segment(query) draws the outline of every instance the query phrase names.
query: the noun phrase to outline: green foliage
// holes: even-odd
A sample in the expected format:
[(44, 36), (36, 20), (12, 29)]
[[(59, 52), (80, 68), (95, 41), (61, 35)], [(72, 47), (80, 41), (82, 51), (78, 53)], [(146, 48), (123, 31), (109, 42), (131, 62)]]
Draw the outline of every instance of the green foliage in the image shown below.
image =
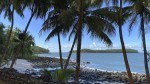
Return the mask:
[(58, 81), (63, 84), (63, 83), (67, 83), (68, 78), (70, 77), (73, 72), (73, 71), (68, 69), (64, 70), (58, 69), (60, 70), (55, 70), (57, 71), (53, 72), (47, 70), (43, 70), (42, 72), (44, 75), (45, 76), (49, 78), (53, 77), (52, 78), (52, 79)]
[(38, 55), (32, 54), (32, 55), (21, 57), (23, 56), (18, 57), (18, 59), (24, 59), (28, 60), (37, 59), (38, 57)]
[(43, 74), (51, 76), (51, 72), (45, 69), (45, 70), (42, 71)]
[[(83, 29), (81, 30), (87, 30), (87, 35), (88, 33), (91, 37), (92, 38), (97, 38), (104, 42), (106, 45), (110, 46), (112, 43), (111, 39), (108, 37), (115, 35), (115, 29), (113, 25), (111, 24), (112, 20), (113, 19), (107, 18), (106, 17), (108, 16), (108, 12), (110, 16), (111, 14), (112, 13), (108, 10), (101, 10), (100, 13), (94, 14), (95, 11), (102, 8), (99, 7), (99, 9), (97, 6), (93, 6), (94, 3), (95, 5), (95, 1), (91, 3), (91, 0), (87, 0), (83, 2), (84, 6), (83, 9), (84, 12), (83, 21), (82, 21), (84, 25), (82, 27)], [(48, 17), (45, 21), (43, 25), (43, 28), (41, 29), (41, 33), (44, 32), (51, 30), (49, 31), (51, 31), (47, 37), (46, 40), (48, 40), (57, 35), (58, 31), (61, 34), (65, 35), (71, 31), (70, 36), (72, 36), (72, 34), (75, 34), (79, 20), (79, 5), (78, 7), (79, 1), (74, 0), (72, 1), (70, 1), (70, 2), (67, 9), (64, 9), (64, 10), (60, 12), (60, 11), (54, 9), (54, 10), (49, 11), (49, 13)], [(98, 4), (101, 6), (100, 3), (101, 5), (103, 1), (100, 1)], [(104, 12), (105, 12), (105, 14), (101, 14)], [(105, 9), (104, 7), (103, 9)], [(114, 18), (113, 16), (112, 18)], [(94, 9), (96, 10), (93, 10)], [(97, 16), (98, 15), (100, 16)]]
[(49, 50), (38, 46), (32, 46), (33, 53), (36, 54), (49, 53)]
[(6, 41), (7, 37), (6, 39), (7, 35), (5, 33), (4, 29), (5, 27), (3, 23), (0, 23), (0, 50), (1, 48), (0, 53), (0, 59), (4, 58), (3, 59), (2, 61), (1, 59), (0, 66), (0, 67), (6, 64), (7, 64), (10, 59), (10, 55), (8, 51), (8, 55), (3, 58), (2, 55), (3, 57), (5, 46), (5, 44), (7, 40)]
[(0, 53), (1, 55), (3, 52), (4, 47), (4, 43), (7, 41), (5, 41), (6, 39), (4, 34), (4, 30), (5, 26), (4, 27), (3, 23), (0, 23), (0, 50), (1, 48)]
[(66, 70), (56, 70), (55, 73), (52, 74), (52, 77), (62, 83), (66, 83), (68, 79), (71, 75), (73, 72), (73, 71), (68, 69)]
[[(12, 31), (10, 39), (10, 44), (8, 48), (8, 51), (7, 56), (11, 56), (12, 59), (17, 52), (19, 54), (15, 57), (20, 58), (33, 58), (32, 54), (33, 55), (32, 45), (33, 47), (34, 45), (34, 39), (29, 33), (25, 34), (24, 43), (23, 40), (20, 38), (22, 33), (21, 30), (20, 30), (17, 28), (16, 28)], [(5, 32), (6, 35), (6, 39), (9, 33), (10, 29), (11, 28), (9, 28), (5, 31), (6, 33)]]

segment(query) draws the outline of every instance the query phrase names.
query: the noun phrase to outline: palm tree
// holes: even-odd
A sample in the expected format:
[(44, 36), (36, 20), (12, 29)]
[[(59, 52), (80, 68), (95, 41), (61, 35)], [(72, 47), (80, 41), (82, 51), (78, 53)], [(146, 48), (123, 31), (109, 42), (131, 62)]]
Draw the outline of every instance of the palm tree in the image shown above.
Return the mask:
[[(18, 56), (21, 57), (19, 56), (25, 57), (30, 56), (34, 53), (32, 53), (32, 48), (30, 47), (34, 46), (34, 40), (32, 36), (30, 35), (28, 34), (30, 33), (26, 33), (24, 40), (24, 41), (23, 40), (24, 34), (20, 32), (20, 29), (19, 32), (16, 31), (17, 29), (14, 31), (14, 35), (16, 36), (13, 37), (12, 44), (14, 46), (11, 46), (12, 54), (12, 62), (10, 66), (10, 68), (13, 68), (13, 66), (16, 61)], [(23, 45), (27, 47), (23, 47), (22, 46), (23, 42), (25, 44)], [(17, 49), (18, 52), (16, 52)]]
[[(54, 32), (58, 32), (56, 33), (57, 38), (58, 37), (59, 52), (60, 58), (60, 63), (62, 71), (63, 69), (63, 61), (62, 56), (61, 45), (60, 36), (60, 32), (58, 31), (61, 31), (61, 28), (65, 26), (61, 24), (58, 20), (58, 18), (61, 12), (67, 9), (67, 0), (64, 0), (60, 2), (59, 0), (55, 0), (52, 2), (52, 6), (54, 9), (50, 11), (49, 12), (48, 18), (46, 20), (43, 25), (43, 29), (42, 27), (41, 31), (45, 31), (54, 29), (58, 29), (55, 31)], [(50, 39), (51, 37), (55, 36), (55, 35), (51, 36), (51, 33), (53, 33), (53, 31), (52, 31), (48, 36), (46, 39), (46, 41)]]
[[(22, 38), (23, 43), (21, 44), (21, 48), (20, 46), (17, 50), (23, 49), (25, 45), (25, 42), (24, 42), (27, 31), (32, 20), (34, 16), (37, 18), (42, 18), (42, 19), (46, 17), (47, 11), (48, 11), (50, 6), (51, 6), (51, 2), (50, 4), (51, 0), (24, 0), (24, 5), (23, 3), (24, 7), (28, 7), (30, 9), (31, 13), (31, 15), (28, 21), (24, 31), (22, 34), (22, 36), (23, 40)], [(15, 54), (17, 55), (16, 56), (20, 53), (19, 52)]]
[(137, 23), (137, 22), (140, 16), (140, 30), (139, 28), (141, 35), (142, 41), (144, 52), (144, 60), (145, 68), (147, 82), (148, 80), (150, 82), (149, 70), (148, 66), (147, 55), (146, 40), (145, 35), (145, 24), (149, 24), (148, 23), (150, 20), (150, 10), (148, 8), (148, 4), (149, 6), (148, 2), (149, 4), (150, 2), (149, 0), (140, 0), (136, 1), (132, 0), (126, 0), (126, 2), (130, 2), (128, 3), (132, 4), (133, 9), (133, 13), (129, 29), (130, 32), (132, 29), (133, 24)]
[[(62, 12), (59, 18), (60, 21), (65, 25), (70, 25), (69, 29), (66, 29), (66, 30), (69, 30), (74, 31), (75, 34), (77, 34), (77, 51), (76, 68), (76, 80), (77, 82), (79, 78), (80, 66), (80, 56), (81, 44), (82, 36), (82, 32), (84, 29), (84, 27), (87, 31), (91, 36), (91, 37), (96, 38), (96, 37), (100, 39), (106, 43), (106, 45), (110, 46), (112, 43), (108, 35), (113, 35), (115, 33), (115, 29), (114, 27), (106, 16), (109, 14), (111, 15), (110, 11), (108, 10), (103, 10), (106, 8), (104, 8), (93, 10), (95, 8), (97, 8), (98, 7), (94, 6), (95, 4), (96, 3), (91, 3), (91, 1), (81, 1), (81, 4), (79, 1), (80, 0), (75, 0), (77, 1), (72, 2), (71, 7), (66, 10)], [(95, 16), (94, 12), (98, 11), (96, 10), (105, 12), (105, 15), (104, 13), (99, 14), (99, 16)], [(80, 5), (79, 7), (78, 5), (80, 3)], [(65, 30), (63, 28), (62, 31)], [(53, 31), (56, 30), (55, 28)], [(51, 37), (53, 35), (52, 33)], [(94, 8), (93, 9), (92, 9), (90, 8)]]
[[(122, 49), (124, 60), (127, 72), (127, 73), (129, 80), (130, 84), (133, 84), (133, 80), (132, 75), (129, 64), (126, 51), (125, 45), (123, 37), (122, 29), (122, 25), (130, 18), (131, 14), (131, 7), (130, 6), (126, 7), (123, 8), (122, 6), (123, 0), (118, 1), (120, 0), (107, 0), (113, 2), (113, 6), (114, 5), (116, 6), (112, 7), (109, 8), (114, 10), (110, 10), (113, 11), (114, 11), (115, 8), (116, 13), (114, 13), (116, 14), (111, 16), (115, 17), (114, 20), (114, 21), (119, 27), (119, 35)], [(116, 4), (117, 6), (119, 2), (120, 6), (121, 7), (117, 7)]]
[(122, 30), (122, 0), (120, 0), (120, 8), (119, 21), (119, 32), (121, 45), (122, 47), (122, 51), (124, 56), (124, 60), (127, 72), (129, 79), (130, 84), (133, 84), (132, 74), (130, 68), (128, 61), (126, 50), (123, 37)]
[(6, 0), (8, 1), (2, 0), (0, 3), (0, 13), (4, 12), (4, 18), (8, 17), (9, 21), (11, 21), (11, 27), (8, 37), (5, 48), (3, 55), (3, 57), (1, 59), (2, 61), (4, 57), (5, 57), (8, 50), (9, 45), (10, 41), (11, 34), (13, 29), (14, 23), (14, 11), (16, 11), (16, 12), (19, 16), (23, 17), (23, 12), (24, 8), (21, 3), (22, 3), (23, 0), (22, 1), (12, 0), (14, 1), (10, 0)]
[(81, 53), (80, 55), (81, 51), (81, 40), (82, 42), (81, 38), (82, 40), (81, 34), (82, 36), (82, 32), (83, 20), (83, 0), (80, 0), (79, 3), (79, 17), (78, 15), (79, 19), (78, 21), (80, 22), (78, 22), (77, 35), (77, 43), (78, 41), (77, 46), (77, 52), (76, 65), (76, 76), (75, 80), (78, 81), (79, 81), (79, 77), (80, 65), (80, 57)]

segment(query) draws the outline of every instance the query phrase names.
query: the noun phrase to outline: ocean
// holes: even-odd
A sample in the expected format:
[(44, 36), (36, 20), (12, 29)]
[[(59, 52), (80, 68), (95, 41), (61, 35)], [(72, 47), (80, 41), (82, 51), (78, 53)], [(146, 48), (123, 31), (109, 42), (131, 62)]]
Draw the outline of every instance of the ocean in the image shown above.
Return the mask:
[[(90, 62), (90, 63), (85, 65), (86, 67), (94, 69), (97, 69), (109, 71), (117, 71), (119, 72), (126, 71), (125, 65), (124, 63), (123, 54), (121, 53), (81, 53), (81, 61), (83, 65), (83, 62)], [(143, 53), (128, 53), (127, 56), (128, 54), (128, 59), (130, 66), (132, 72), (143, 73), (145, 73), (144, 62), (144, 58)], [(52, 57), (59, 57), (59, 53), (52, 53), (48, 54), (38, 54), (39, 56)], [(76, 58), (76, 53), (73, 53), (71, 57), (72, 60), (75, 60)], [(69, 53), (63, 53), (62, 56), (63, 54), (63, 58), (67, 58), (68, 54)], [(149, 69), (150, 67), (150, 61), (149, 63)]]

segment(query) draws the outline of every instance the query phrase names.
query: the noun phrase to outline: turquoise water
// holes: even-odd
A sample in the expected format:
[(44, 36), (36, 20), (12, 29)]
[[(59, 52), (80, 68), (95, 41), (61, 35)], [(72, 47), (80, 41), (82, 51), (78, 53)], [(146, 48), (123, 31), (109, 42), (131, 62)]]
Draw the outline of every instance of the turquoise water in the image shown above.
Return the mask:
[[(81, 61), (84, 62), (90, 62), (90, 64), (85, 65), (90, 68), (101, 69), (101, 70), (114, 71), (126, 71), (123, 58), (123, 54), (121, 53), (82, 53), (81, 56)], [(131, 69), (132, 72), (145, 73), (144, 66), (144, 58), (142, 53), (128, 53), (128, 58)], [(53, 53), (49, 54), (39, 54), (39, 56), (54, 57), (59, 57), (59, 53)], [(77, 54), (73, 53), (71, 59), (75, 59), (74, 60), (76, 59), (76, 55)], [(67, 58), (68, 54), (69, 53), (63, 53), (63, 57), (66, 58)], [(150, 66), (150, 61), (149, 63), (149, 68)]]

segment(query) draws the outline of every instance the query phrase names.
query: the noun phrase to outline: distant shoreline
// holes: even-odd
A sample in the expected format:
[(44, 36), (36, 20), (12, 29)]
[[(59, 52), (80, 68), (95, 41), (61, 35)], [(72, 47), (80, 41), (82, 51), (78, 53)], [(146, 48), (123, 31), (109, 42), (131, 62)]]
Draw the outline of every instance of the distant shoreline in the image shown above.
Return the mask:
[[(122, 53), (122, 49), (111, 49), (103, 50), (99, 50), (85, 49), (81, 49), (81, 53)], [(138, 50), (132, 49), (126, 49), (126, 52), (129, 53), (139, 53)], [(73, 53), (77, 52), (78, 51), (74, 50)]]

